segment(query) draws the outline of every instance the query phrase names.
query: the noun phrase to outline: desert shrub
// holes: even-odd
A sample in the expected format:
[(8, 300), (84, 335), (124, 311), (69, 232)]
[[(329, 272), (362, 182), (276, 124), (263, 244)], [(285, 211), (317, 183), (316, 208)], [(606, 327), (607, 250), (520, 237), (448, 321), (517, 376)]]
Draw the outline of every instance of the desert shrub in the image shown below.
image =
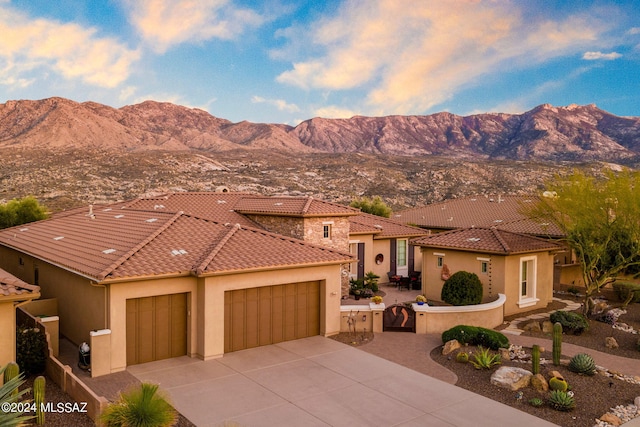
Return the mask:
[(21, 371), (26, 375), (36, 375), (44, 372), (46, 364), (47, 352), (47, 345), (45, 335), (37, 328), (28, 328), (23, 326), (18, 328), (16, 334), (16, 348), (17, 362)]
[(473, 360), (468, 361), (477, 369), (489, 369), (494, 366), (501, 364), (501, 358), (500, 354), (494, 354), (489, 352), (489, 349), (485, 349), (479, 346), (478, 352), (474, 354)]
[(458, 325), (442, 333), (442, 338), (443, 342), (447, 342), (451, 340), (455, 339), (462, 344), (467, 344), (480, 346), (496, 350), (500, 348), (509, 348), (509, 339), (503, 334), (496, 331), (480, 327), (462, 325)]
[(550, 321), (553, 323), (559, 322), (562, 326), (564, 333), (571, 332), (576, 335), (578, 335), (589, 328), (588, 322), (585, 317), (580, 314), (574, 312), (570, 312), (559, 310), (550, 315)]
[(640, 284), (629, 282), (620, 281), (616, 281), (613, 285), (613, 289), (617, 296), (620, 301), (626, 301), (630, 297), (630, 293), (634, 292), (634, 295), (629, 302), (636, 303), (640, 302)]
[(453, 274), (444, 284), (441, 293), (441, 297), (442, 301), (455, 306), (470, 305), (480, 304), (482, 300), (483, 289), (480, 280), (476, 274), (464, 271), (460, 271)]
[(101, 415), (101, 419), (106, 426), (138, 426), (157, 427), (170, 426), (174, 425), (177, 416), (176, 412), (164, 397), (157, 393), (158, 389), (158, 385), (146, 383), (142, 383), (139, 387), (134, 388), (121, 395), (117, 401), (109, 405)]

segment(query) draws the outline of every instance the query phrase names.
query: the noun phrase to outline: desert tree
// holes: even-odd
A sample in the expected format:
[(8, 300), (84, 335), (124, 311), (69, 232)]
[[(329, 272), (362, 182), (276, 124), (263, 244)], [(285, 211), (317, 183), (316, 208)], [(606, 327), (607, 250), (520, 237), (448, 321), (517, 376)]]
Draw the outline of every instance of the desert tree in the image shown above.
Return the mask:
[(623, 273), (630, 267), (640, 264), (640, 175), (636, 172), (607, 172), (601, 177), (588, 176), (581, 172), (575, 171), (570, 176), (558, 177), (548, 183), (547, 188), (535, 210), (536, 215), (550, 215), (565, 234), (564, 240), (574, 252), (580, 265), (585, 288), (584, 315), (588, 314), (593, 303), (593, 295), (597, 293), (604, 287), (614, 282), (617, 276)]
[(363, 212), (387, 218), (390, 217), (392, 211), (390, 207), (389, 208), (379, 195), (371, 198), (363, 197), (353, 200), (350, 204), (351, 207), (358, 208)]
[(6, 203), (0, 205), (0, 228), (6, 228), (31, 222), (44, 219), (48, 216), (46, 208), (38, 202), (36, 198), (31, 196), (28, 196), (21, 199), (14, 199)]

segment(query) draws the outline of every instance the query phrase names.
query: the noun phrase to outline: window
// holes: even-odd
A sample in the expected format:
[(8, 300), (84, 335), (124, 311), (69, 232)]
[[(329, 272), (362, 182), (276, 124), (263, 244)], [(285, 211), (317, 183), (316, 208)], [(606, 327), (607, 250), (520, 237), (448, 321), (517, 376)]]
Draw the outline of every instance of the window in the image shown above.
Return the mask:
[(441, 256), (439, 256), (438, 255), (436, 264), (438, 268), (442, 268), (444, 263), (444, 258)]
[(24, 259), (21, 257), (19, 257), (19, 264), (20, 266), (24, 266)]
[(481, 261), (481, 267), (480, 269), (482, 274), (488, 274), (488, 262), (486, 261)]
[(518, 303), (519, 307), (525, 307), (534, 305), (539, 301), (536, 297), (536, 268), (537, 258), (533, 256), (531, 257), (524, 257), (520, 259), (519, 291), (519, 301)]
[(39, 286), (39, 272), (38, 268), (35, 268), (34, 271), (34, 285)]
[(331, 225), (329, 224), (324, 224), (323, 227), (323, 238), (326, 239), (331, 239)]

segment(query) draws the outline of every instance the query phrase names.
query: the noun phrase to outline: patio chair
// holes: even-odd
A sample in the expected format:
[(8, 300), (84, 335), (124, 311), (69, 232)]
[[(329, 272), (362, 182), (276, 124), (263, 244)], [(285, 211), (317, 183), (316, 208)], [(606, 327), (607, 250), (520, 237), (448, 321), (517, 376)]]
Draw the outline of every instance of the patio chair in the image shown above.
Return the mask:
[(391, 272), (388, 272), (387, 275), (388, 275), (389, 283), (390, 286), (394, 286), (398, 287), (400, 283), (401, 278), (402, 277)]

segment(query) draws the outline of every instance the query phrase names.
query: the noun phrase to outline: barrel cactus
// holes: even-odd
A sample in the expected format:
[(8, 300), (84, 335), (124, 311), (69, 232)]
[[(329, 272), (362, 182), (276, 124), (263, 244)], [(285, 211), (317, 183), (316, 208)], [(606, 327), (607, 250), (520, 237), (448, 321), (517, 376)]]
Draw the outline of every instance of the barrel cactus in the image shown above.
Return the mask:
[(590, 376), (596, 374), (596, 367), (595, 363), (593, 359), (590, 355), (584, 353), (580, 353), (572, 357), (567, 368), (571, 371), (576, 373)]
[(464, 352), (461, 352), (456, 355), (456, 361), (462, 363), (466, 363), (469, 361), (469, 357), (468, 353)]
[(559, 391), (567, 391), (568, 387), (568, 383), (563, 379), (555, 377), (552, 377), (549, 381), (549, 388), (554, 391), (556, 390)]

